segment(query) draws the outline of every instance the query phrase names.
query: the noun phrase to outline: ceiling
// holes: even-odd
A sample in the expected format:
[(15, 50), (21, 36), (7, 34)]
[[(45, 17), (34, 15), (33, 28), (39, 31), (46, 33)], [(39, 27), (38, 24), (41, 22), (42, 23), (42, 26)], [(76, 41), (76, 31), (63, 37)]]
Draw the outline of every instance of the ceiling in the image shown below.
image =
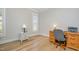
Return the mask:
[(48, 8), (32, 8), (33, 11), (39, 12), (43, 12), (48, 10)]

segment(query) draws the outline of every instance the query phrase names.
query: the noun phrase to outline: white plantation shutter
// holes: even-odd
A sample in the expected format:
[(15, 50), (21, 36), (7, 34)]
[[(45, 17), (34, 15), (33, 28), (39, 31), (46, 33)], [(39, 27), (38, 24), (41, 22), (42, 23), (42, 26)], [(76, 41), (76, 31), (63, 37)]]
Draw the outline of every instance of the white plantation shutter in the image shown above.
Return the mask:
[(0, 33), (4, 32), (3, 31), (3, 19), (1, 14), (0, 16)]
[(33, 13), (32, 16), (33, 28), (34, 33), (35, 32), (38, 31), (38, 14), (37, 13)]
[(0, 37), (5, 36), (5, 30), (6, 32), (5, 28), (6, 30), (6, 25), (5, 27), (6, 23), (5, 18), (6, 20), (5, 15), (5, 9), (4, 8), (0, 8)]

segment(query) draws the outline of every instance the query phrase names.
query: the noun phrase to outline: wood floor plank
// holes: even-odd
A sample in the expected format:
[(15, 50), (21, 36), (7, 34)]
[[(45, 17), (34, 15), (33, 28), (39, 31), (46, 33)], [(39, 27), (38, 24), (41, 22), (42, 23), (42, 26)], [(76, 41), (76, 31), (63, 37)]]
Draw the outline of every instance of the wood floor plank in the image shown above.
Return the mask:
[[(22, 43), (21, 45), (19, 41), (10, 42), (5, 44), (0, 44), (0, 51), (64, 51), (63, 49), (59, 47), (58, 48), (54, 48), (56, 47), (50, 42), (49, 43), (49, 38), (48, 37), (37, 35), (39, 36), (34, 36), (29, 38), (29, 40), (22, 41), (24, 42)], [(74, 51), (74, 50), (67, 48), (65, 51)]]

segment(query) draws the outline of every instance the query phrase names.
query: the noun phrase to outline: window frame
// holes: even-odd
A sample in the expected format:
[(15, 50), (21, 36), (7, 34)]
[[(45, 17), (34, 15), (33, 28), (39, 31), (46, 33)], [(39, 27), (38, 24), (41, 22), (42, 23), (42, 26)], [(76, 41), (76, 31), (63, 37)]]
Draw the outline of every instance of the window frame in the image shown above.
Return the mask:
[[(33, 32), (38, 32), (39, 30), (39, 16), (38, 12), (32, 12), (32, 28)], [(34, 28), (35, 25), (33, 20), (33, 16), (37, 16), (38, 17), (36, 23), (37, 21), (36, 25), (37, 23), (36, 27), (37, 27), (35, 31)]]
[[(1, 19), (0, 20), (0, 27), (1, 28), (3, 29), (2, 26), (3, 26), (2, 23), (3, 23), (2, 19)], [(3, 18), (2, 17), (2, 15), (0, 15), (0, 18)], [(1, 29), (0, 29), (0, 34), (2, 31)]]
[(6, 9), (5, 8), (1, 8), (2, 10), (2, 32), (0, 32), (0, 37), (6, 36)]

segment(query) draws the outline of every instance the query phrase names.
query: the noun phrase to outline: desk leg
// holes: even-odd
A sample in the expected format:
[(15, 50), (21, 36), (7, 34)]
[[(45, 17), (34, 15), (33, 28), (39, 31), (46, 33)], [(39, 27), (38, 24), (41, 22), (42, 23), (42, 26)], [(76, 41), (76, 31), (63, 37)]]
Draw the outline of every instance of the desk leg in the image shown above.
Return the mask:
[(24, 43), (23, 42), (22, 38), (20, 41), (20, 44)]

